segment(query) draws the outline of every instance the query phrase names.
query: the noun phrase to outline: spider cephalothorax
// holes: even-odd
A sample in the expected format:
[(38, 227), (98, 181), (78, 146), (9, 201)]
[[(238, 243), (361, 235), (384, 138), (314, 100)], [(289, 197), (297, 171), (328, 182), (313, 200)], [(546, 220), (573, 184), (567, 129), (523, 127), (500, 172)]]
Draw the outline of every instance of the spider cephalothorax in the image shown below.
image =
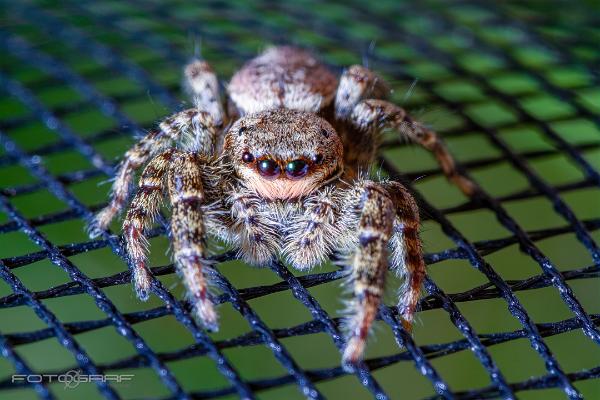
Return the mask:
[(370, 180), (357, 172), (369, 168), (374, 160), (382, 128), (389, 128), (431, 150), (447, 176), (467, 195), (471, 195), (477, 186), (455, 170), (453, 159), (435, 133), (410, 118), (403, 109), (385, 100), (389, 88), (382, 79), (363, 66), (351, 66), (339, 79), (308, 52), (292, 47), (274, 47), (249, 62), (233, 76), (228, 87), (227, 108), (221, 99), (217, 77), (205, 61), (196, 60), (185, 67), (185, 87), (193, 99), (194, 107), (169, 117), (127, 152), (117, 174), (110, 204), (97, 215), (89, 229), (93, 236), (106, 229), (112, 218), (125, 207), (136, 169), (147, 163), (123, 225), (124, 236), (133, 272), (133, 279), (138, 298), (147, 299), (152, 275), (146, 264), (147, 250), (144, 229), (152, 224), (165, 196), (171, 208), (171, 230), (174, 260), (186, 286), (199, 321), (210, 329), (217, 329), (217, 316), (208, 289), (206, 271), (209, 267), (205, 238), (210, 236), (223, 240), (239, 250), (240, 256), (251, 264), (264, 265), (276, 257), (284, 257), (295, 269), (306, 270), (323, 262), (335, 251), (349, 260), (353, 295), (351, 313), (347, 319), (348, 341), (342, 358), (347, 366), (362, 358), (368, 333), (381, 302), (388, 268), (404, 277), (405, 282), (400, 292), (398, 307), (408, 329), (413, 319), (425, 270), (419, 236), (419, 209), (407, 189), (398, 182)]
[(243, 117), (234, 124), (225, 138), (224, 154), (232, 161), (236, 172), (246, 185), (262, 197), (269, 200), (294, 200), (308, 195), (325, 182), (339, 177), (343, 170), (343, 146), (335, 129), (325, 120), (313, 113), (286, 109), (279, 109), (260, 112)]

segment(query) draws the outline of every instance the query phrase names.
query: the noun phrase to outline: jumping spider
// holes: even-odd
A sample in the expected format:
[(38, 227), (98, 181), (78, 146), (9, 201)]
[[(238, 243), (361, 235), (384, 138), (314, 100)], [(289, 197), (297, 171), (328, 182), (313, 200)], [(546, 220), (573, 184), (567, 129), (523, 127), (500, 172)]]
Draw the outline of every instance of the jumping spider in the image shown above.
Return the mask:
[(218, 80), (209, 63), (197, 59), (186, 66), (184, 85), (193, 100), (194, 107), (168, 117), (127, 152), (117, 172), (110, 204), (97, 215), (90, 227), (92, 237), (105, 230), (113, 218), (126, 206), (136, 170), (147, 163), (123, 225), (126, 246), (133, 270), (133, 280), (137, 296), (143, 300), (148, 298), (151, 280), (147, 262), (147, 243), (144, 233), (157, 216), (164, 196), (168, 195), (172, 211), (171, 229), (174, 260), (191, 298), (197, 318), (208, 329), (217, 330), (217, 315), (207, 289), (207, 235), (220, 239), (239, 249), (240, 258), (253, 265), (265, 265), (276, 256), (284, 257), (295, 269), (307, 270), (323, 262), (335, 251), (349, 258), (353, 295), (343, 362), (349, 366), (362, 358), (368, 334), (380, 304), (388, 268), (405, 278), (397, 303), (405, 325), (410, 330), (425, 270), (419, 233), (419, 209), (409, 191), (400, 183), (389, 180), (373, 181), (362, 175), (374, 162), (382, 130), (387, 128), (433, 152), (447, 177), (469, 196), (473, 193), (474, 183), (456, 171), (452, 158), (436, 134), (411, 118), (403, 109), (385, 99), (390, 90), (385, 82), (366, 67), (355, 65), (346, 69), (339, 79), (307, 51), (291, 47), (272, 47), (248, 62), (233, 76), (227, 87), (228, 94), (226, 111), (221, 99)]

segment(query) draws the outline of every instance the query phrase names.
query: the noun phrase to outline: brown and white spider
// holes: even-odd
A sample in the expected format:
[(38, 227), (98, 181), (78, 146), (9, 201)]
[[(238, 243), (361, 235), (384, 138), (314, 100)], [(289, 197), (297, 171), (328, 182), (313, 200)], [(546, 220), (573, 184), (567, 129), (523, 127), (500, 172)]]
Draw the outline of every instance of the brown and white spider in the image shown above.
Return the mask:
[(208, 293), (206, 236), (216, 237), (239, 249), (240, 256), (249, 263), (260, 267), (279, 255), (296, 269), (307, 270), (323, 262), (335, 251), (347, 256), (350, 264), (353, 296), (343, 361), (347, 365), (362, 359), (367, 337), (381, 301), (388, 267), (406, 279), (399, 293), (399, 309), (407, 328), (411, 326), (425, 270), (419, 234), (419, 211), (414, 199), (402, 184), (390, 180), (373, 181), (358, 172), (367, 171), (375, 159), (382, 129), (389, 128), (433, 152), (444, 172), (468, 196), (474, 191), (473, 183), (455, 170), (453, 159), (435, 133), (410, 118), (402, 108), (385, 100), (390, 88), (375, 73), (360, 65), (348, 67), (339, 79), (308, 52), (294, 47), (273, 47), (251, 60), (233, 76), (228, 86), (227, 112), (223, 106), (215, 73), (205, 61), (196, 60), (185, 67), (185, 87), (193, 99), (194, 107), (169, 117), (127, 152), (118, 170), (109, 205), (98, 214), (90, 227), (90, 235), (98, 235), (126, 205), (136, 170), (148, 162), (139, 179), (139, 187), (125, 218), (123, 229), (137, 296), (143, 300), (148, 298), (151, 280), (147, 262), (147, 243), (144, 232), (157, 216), (164, 196), (168, 195), (172, 212), (171, 229), (174, 260), (194, 305), (197, 318), (208, 329), (217, 330), (217, 315)]

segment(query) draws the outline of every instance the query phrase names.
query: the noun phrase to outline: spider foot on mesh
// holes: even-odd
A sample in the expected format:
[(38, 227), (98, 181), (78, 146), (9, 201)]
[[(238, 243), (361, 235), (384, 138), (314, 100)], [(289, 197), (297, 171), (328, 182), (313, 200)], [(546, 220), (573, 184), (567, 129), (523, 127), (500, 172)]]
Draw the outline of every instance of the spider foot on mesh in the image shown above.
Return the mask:
[(144, 266), (137, 265), (139, 266), (134, 267), (132, 274), (133, 276), (133, 283), (135, 292), (138, 299), (142, 301), (147, 301), (150, 296), (151, 287), (152, 283), (152, 277), (150, 271)]

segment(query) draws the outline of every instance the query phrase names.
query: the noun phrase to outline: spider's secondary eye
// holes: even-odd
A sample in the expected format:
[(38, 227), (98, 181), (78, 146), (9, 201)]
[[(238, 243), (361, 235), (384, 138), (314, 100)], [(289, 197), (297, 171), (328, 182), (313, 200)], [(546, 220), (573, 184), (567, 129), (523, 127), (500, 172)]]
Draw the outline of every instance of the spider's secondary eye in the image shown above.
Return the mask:
[(247, 152), (244, 152), (242, 156), (242, 160), (246, 163), (250, 163), (254, 161), (254, 157), (251, 153)]
[(258, 162), (258, 170), (261, 175), (265, 177), (270, 177), (270, 178), (278, 176), (280, 173), (280, 169), (277, 163), (270, 159), (263, 159)]
[(323, 158), (324, 157), (320, 154), (316, 154), (311, 157), (311, 161), (315, 164), (320, 164), (322, 162)]
[(288, 177), (293, 178), (300, 178), (306, 175), (308, 171), (308, 165), (305, 161), (301, 160), (293, 160), (286, 165), (286, 173)]

